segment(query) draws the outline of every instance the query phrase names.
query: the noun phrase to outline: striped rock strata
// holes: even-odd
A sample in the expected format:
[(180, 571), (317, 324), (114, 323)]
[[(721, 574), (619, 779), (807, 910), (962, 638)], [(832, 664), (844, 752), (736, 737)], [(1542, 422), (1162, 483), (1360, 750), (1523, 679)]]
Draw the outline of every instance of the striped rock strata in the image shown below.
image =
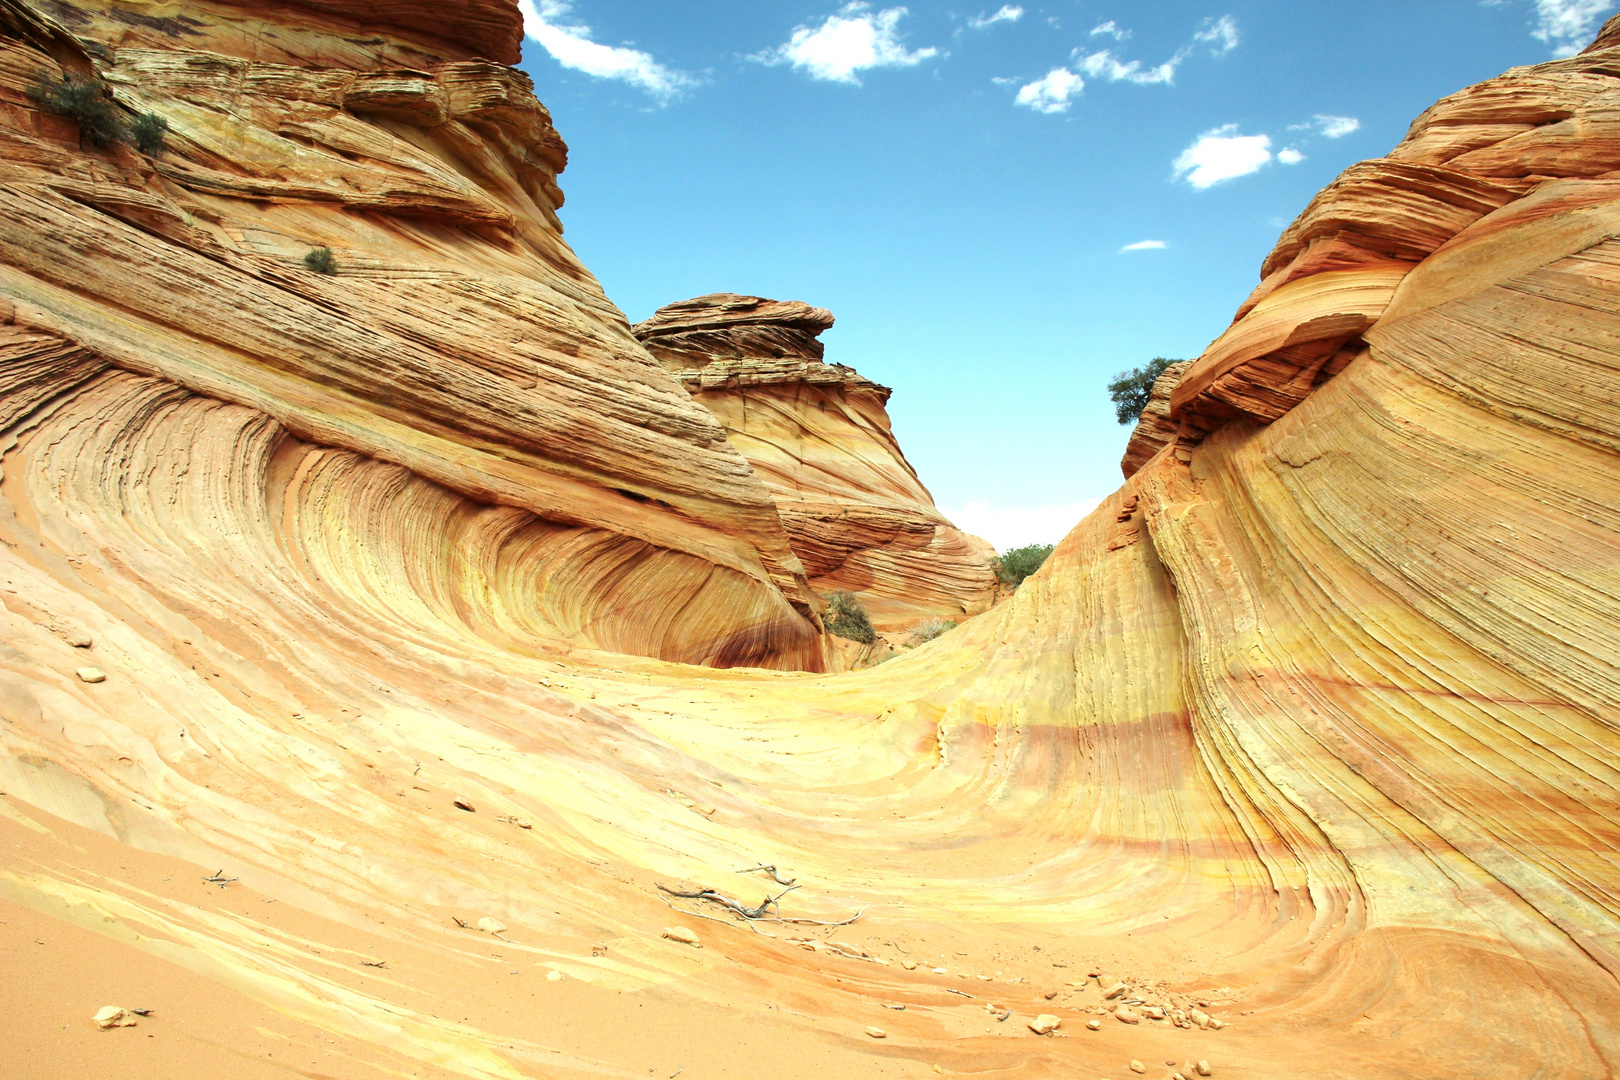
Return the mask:
[[(629, 526), (558, 526), (519, 504), (471, 500), (455, 482), (512, 461), (527, 485), (611, 436), (679, 477), (745, 467), (714, 420), (640, 347), (557, 239), (541, 202), (511, 205), (512, 233), (325, 205), (300, 195), (334, 165), (313, 141), (252, 182), (294, 185), (257, 198), (193, 193), (119, 155), (84, 153), (14, 95), (17, 78), (96, 31), (121, 69), (131, 49), (180, 55), (206, 97), (209, 72), (241, 62), (213, 40), (112, 23), (20, 22), (7, 1), (4, 216), (32, 207), (46, 224), (0, 230), (8, 357), (0, 393), (0, 923), (7, 965), (0, 1051), (20, 1075), (286, 1076), (567, 1077), (767, 1074), (789, 1080), (888, 1074), (1121, 1077), (1135, 1059), (1156, 1076), (1377, 1078), (1502, 1076), (1605, 1077), (1620, 1070), (1620, 195), (1618, 32), (1584, 54), (1492, 79), (1431, 109), (1394, 157), (1346, 173), (1288, 233), (1258, 298), (1171, 395), (1187, 425), (1075, 530), (1010, 601), (898, 659), (853, 675), (714, 670), (563, 646), (530, 628), (550, 581), (542, 554), (634, 549)], [(474, 424), (452, 367), (434, 388), (376, 378), (374, 400), (293, 379), (324, 343), (366, 330), (391, 358), (437, 337), (418, 305), (443, 306), (472, 367), (492, 334), (544, 333), (547, 379), (638, 423), (577, 420), (529, 456)], [(429, 47), (411, 32), (329, 35), (299, 7), (240, 17), (313, 58)], [(721, 546), (770, 496), (756, 499), (676, 498), (625, 501)], [(175, 93), (177, 160), (215, 170), (271, 138), (245, 121), (233, 142)], [(406, 238), (413, 272), (306, 280), (299, 249), (327, 237), (350, 268)], [(586, 622), (603, 592), (637, 597), (649, 626), (683, 624), (634, 583), (634, 563), (563, 591)], [(804, 922), (740, 926), (713, 902), (672, 900), (657, 888), (708, 889)], [(96, 253), (112, 242), (178, 300), (164, 316)], [(749, 584), (706, 620), (769, 623), (777, 592)], [(326, 124), (375, 126), (426, 154), (456, 134), (357, 119), (326, 105)], [(418, 422), (437, 439), (402, 463), (361, 452)], [(171, 1001), (131, 1029), (93, 1031), (96, 1007)], [(240, 302), (192, 314), (202, 272), (224, 279)], [(485, 205), (456, 169), (435, 181), (446, 205)], [(226, 43), (226, 7), (186, 8)], [(640, 467), (582, 457), (596, 484)], [(545, 317), (501, 321), (512, 292)], [(58, 219), (74, 226), (75, 246), (38, 235)], [(172, 16), (174, 8), (121, 3), (123, 15)], [(128, 994), (89, 995), (134, 970)]]
[(956, 528), (939, 512), (896, 442), (885, 407), (891, 392), (842, 365), (825, 365), (819, 334), (833, 324), (832, 314), (806, 304), (716, 293), (669, 305), (633, 328), (639, 339), (723, 425), (730, 441), (752, 465), (774, 497), (788, 538), (817, 591), (847, 590), (858, 594), (879, 628), (898, 628), (922, 617), (974, 614), (989, 608), (996, 585), (991, 545)]
[[(266, 499), (337, 525), (377, 495), (376, 518), (341, 528), (345, 535), (393, 531), (388, 547), (447, 603), (468, 603), (469, 632), (566, 642), (707, 664), (820, 669), (824, 655), (815, 599), (768, 492), (713, 419), (638, 345), (625, 320), (561, 238), (556, 180), (567, 152), (524, 75), (479, 55), (515, 60), (520, 21), (512, 4), (473, 0), (434, 9), (343, 0), (292, 7), (197, 3), (176, 16), (147, 4), (25, 4), (0, 2), (0, 188), (0, 292), (16, 312), (4, 343), (8, 376), (30, 402), (91, 416), (114, 394), (129, 439), (174, 415), (158, 405), (192, 396), (245, 409), (217, 451), (264, 475)], [(37, 77), (95, 73), (129, 112), (156, 111), (169, 122), (168, 150), (147, 159), (126, 146), (85, 147), (72, 120), (41, 111), (26, 93)], [(309, 272), (300, 260), (314, 246), (331, 247), (341, 269), (335, 278)]]

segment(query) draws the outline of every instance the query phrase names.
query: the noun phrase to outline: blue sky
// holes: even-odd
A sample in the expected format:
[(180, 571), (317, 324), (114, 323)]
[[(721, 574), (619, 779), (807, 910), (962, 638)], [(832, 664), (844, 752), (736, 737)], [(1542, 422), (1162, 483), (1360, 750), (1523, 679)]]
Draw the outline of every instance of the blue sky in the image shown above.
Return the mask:
[(835, 313), (826, 356), (896, 389), (889, 408), (903, 448), (942, 509), (998, 545), (1058, 540), (1091, 504), (1117, 488), (1127, 428), (1116, 425), (1104, 386), (1112, 375), (1156, 356), (1193, 357), (1226, 326), (1281, 229), (1345, 166), (1391, 149), (1417, 114), (1438, 98), (1506, 70), (1584, 47), (1615, 0), (1332, 0), (1107, 2), (845, 4), (808, 0), (526, 0), (524, 65), (571, 149), (562, 215), (567, 238), (633, 322), (672, 301), (719, 290), (809, 301)]

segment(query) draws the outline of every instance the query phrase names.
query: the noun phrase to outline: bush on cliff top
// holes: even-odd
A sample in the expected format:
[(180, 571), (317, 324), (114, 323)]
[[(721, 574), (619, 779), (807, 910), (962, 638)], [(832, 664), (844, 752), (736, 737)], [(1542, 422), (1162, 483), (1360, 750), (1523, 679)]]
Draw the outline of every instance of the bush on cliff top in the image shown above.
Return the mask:
[(1108, 392), (1116, 407), (1116, 419), (1120, 425), (1135, 424), (1148, 403), (1152, 385), (1168, 366), (1179, 361), (1156, 356), (1144, 366), (1120, 373), (1108, 385)]
[(870, 644), (877, 638), (874, 629), (866, 612), (853, 593), (846, 591), (834, 591), (827, 596), (828, 606), (826, 625), (828, 633), (864, 644)]
[(994, 562), (996, 572), (1001, 581), (1016, 588), (1027, 578), (1039, 569), (1054, 549), (1055, 545), (1032, 544), (1010, 550), (998, 557)]

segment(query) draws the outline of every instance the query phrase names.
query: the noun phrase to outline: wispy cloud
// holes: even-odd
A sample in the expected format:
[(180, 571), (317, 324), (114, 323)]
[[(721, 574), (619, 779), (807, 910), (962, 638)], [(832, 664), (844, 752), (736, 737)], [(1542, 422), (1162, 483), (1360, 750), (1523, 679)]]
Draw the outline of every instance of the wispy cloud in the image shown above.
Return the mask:
[(1020, 87), (1015, 99), (1015, 104), (1026, 106), (1040, 113), (1053, 114), (1065, 112), (1069, 109), (1071, 99), (1082, 92), (1085, 84), (1081, 76), (1065, 67), (1053, 68), (1045, 77)]
[(1001, 553), (1030, 543), (1055, 543), (1061, 540), (1089, 513), (1099, 504), (1100, 500), (1091, 499), (1069, 504), (1052, 504), (1030, 508), (1000, 508), (992, 506), (991, 500), (971, 500), (959, 509), (942, 508), (947, 517), (964, 531), (985, 538)]
[(1194, 35), (1194, 42), (1210, 45), (1211, 55), (1222, 56), (1228, 53), (1238, 45), (1240, 41), (1237, 25), (1229, 14), (1216, 19), (1208, 19), (1202, 29)]
[(1537, 26), (1532, 32), (1533, 37), (1553, 47), (1554, 57), (1568, 57), (1576, 54), (1590, 42), (1600, 25), (1602, 17), (1614, 7), (1614, 0), (1536, 0)]
[(1358, 118), (1317, 114), (1313, 119), (1317, 130), (1325, 137), (1331, 139), (1337, 139), (1359, 130), (1361, 124)]
[[(1084, 54), (1077, 48), (1072, 52), (1073, 61), (1070, 67), (1052, 69), (1042, 79), (1023, 85), (1014, 102), (1048, 114), (1067, 111), (1071, 100), (1083, 91), (1086, 77), (1109, 82), (1128, 82), (1138, 85), (1168, 85), (1173, 83), (1177, 69), (1202, 44), (1209, 44), (1212, 55), (1222, 56), (1240, 43), (1236, 23), (1229, 15), (1206, 21), (1190, 42), (1179, 49), (1167, 60), (1155, 66), (1145, 66), (1139, 61), (1121, 59), (1111, 48)], [(1116, 42), (1130, 38), (1130, 33), (1111, 20), (1095, 27), (1089, 36), (1112, 36)]]
[(982, 15), (968, 19), (967, 26), (974, 30), (984, 29), (995, 24), (1005, 22), (1016, 22), (1023, 16), (1024, 10), (1021, 6), (1009, 5), (1003, 5), (995, 12), (989, 16)]
[(867, 2), (848, 3), (816, 26), (801, 25), (793, 31), (787, 43), (749, 58), (768, 65), (789, 64), (816, 79), (859, 85), (858, 73), (872, 68), (913, 66), (939, 53), (932, 47), (908, 50), (900, 39), (899, 22), (908, 12), (904, 6), (873, 11)]
[(1286, 147), (1276, 153), (1276, 160), (1283, 165), (1295, 165), (1305, 160), (1306, 155), (1295, 147)]
[(1202, 190), (1222, 182), (1256, 172), (1272, 160), (1271, 139), (1266, 135), (1240, 135), (1237, 124), (1228, 124), (1203, 133), (1179, 155), (1173, 164), (1176, 179), (1185, 178), (1192, 187)]
[(1120, 253), (1148, 250), (1158, 250), (1167, 248), (1166, 242), (1158, 240), (1145, 240), (1125, 245), (1120, 249)]
[(563, 67), (599, 78), (616, 79), (641, 88), (662, 102), (666, 102), (684, 90), (698, 84), (698, 80), (687, 74), (662, 65), (646, 52), (627, 47), (605, 45), (592, 41), (589, 27), (571, 20), (572, 8), (566, 0), (519, 0), (526, 36), (539, 44)]

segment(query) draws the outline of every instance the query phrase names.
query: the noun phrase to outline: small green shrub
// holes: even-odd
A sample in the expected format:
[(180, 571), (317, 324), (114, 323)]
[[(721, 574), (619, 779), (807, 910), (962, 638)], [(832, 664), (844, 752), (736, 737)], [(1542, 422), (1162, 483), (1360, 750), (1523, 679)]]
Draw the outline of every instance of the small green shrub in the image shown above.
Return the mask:
[(876, 635), (867, 613), (853, 593), (846, 591), (834, 591), (827, 596), (828, 605), (826, 627), (833, 635), (864, 644), (870, 644), (876, 640)]
[(936, 639), (957, 626), (956, 622), (933, 617), (916, 622), (910, 629), (909, 634), (913, 642), (919, 645)]
[(995, 560), (996, 572), (1001, 581), (1016, 588), (1028, 577), (1036, 572), (1044, 563), (1054, 549), (1055, 545), (1032, 544), (1007, 551)]
[(1168, 366), (1178, 361), (1157, 356), (1145, 365), (1129, 371), (1119, 373), (1108, 385), (1108, 392), (1116, 407), (1116, 419), (1120, 425), (1130, 425), (1136, 423), (1149, 401), (1152, 385)]
[(337, 271), (337, 262), (329, 247), (324, 246), (310, 250), (304, 257), (303, 262), (308, 269), (318, 274), (335, 275)]
[(94, 146), (106, 146), (125, 138), (124, 125), (117, 108), (102, 82), (94, 77), (80, 79), (69, 73), (59, 78), (47, 72), (41, 74), (28, 91), (28, 96), (50, 111), (73, 118), (78, 123), (82, 136)]
[(148, 112), (138, 116), (130, 126), (129, 133), (134, 145), (141, 153), (151, 157), (161, 153), (165, 148), (165, 137), (169, 127), (167, 121), (157, 114)]

